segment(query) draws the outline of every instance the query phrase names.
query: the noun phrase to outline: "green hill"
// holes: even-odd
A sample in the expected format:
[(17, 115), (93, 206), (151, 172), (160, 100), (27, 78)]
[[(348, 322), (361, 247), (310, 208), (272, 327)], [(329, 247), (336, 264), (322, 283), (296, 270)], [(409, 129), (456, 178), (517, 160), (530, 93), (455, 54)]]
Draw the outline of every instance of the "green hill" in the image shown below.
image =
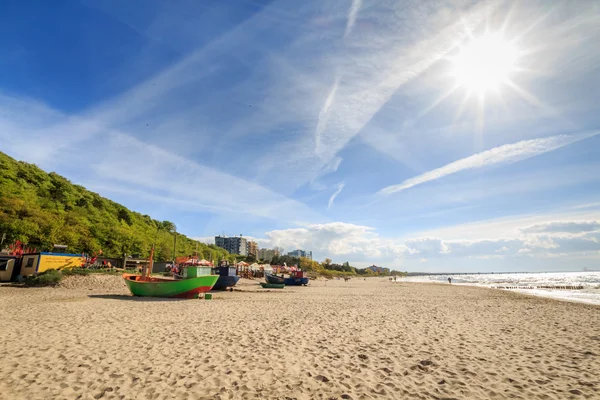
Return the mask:
[(168, 221), (157, 221), (146, 215), (131, 211), (125, 207), (72, 183), (56, 173), (46, 173), (35, 165), (17, 161), (0, 151), (0, 238), (5, 235), (4, 246), (18, 240), (42, 251), (50, 251), (54, 244), (67, 244), (69, 253), (84, 253), (93, 254), (102, 249), (104, 257), (121, 257), (125, 254), (138, 254), (142, 257), (147, 257), (154, 241), (156, 245), (156, 261), (172, 260), (174, 235), (177, 235), (177, 256), (191, 255), (198, 248), (198, 255), (203, 258), (218, 260), (225, 258), (232, 260), (235, 256), (218, 247), (197, 242), (183, 235), (172, 232), (175, 225)]

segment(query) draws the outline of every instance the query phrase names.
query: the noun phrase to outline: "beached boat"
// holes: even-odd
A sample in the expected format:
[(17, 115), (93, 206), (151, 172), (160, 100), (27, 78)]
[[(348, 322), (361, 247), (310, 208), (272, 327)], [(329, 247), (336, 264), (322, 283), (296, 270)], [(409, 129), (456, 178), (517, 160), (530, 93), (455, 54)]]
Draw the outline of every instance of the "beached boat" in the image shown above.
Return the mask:
[(211, 290), (217, 281), (219, 277), (215, 275), (208, 275), (191, 278), (175, 280), (173, 279), (152, 277), (146, 278), (140, 275), (128, 274), (123, 274), (123, 278), (133, 296), (174, 298), (197, 298), (199, 294)]
[(309, 281), (309, 278), (307, 277), (305, 272), (301, 271), (296, 271), (290, 275), (290, 277), (284, 279), (284, 284), (290, 286), (296, 286), (307, 285)]
[(285, 278), (276, 275), (270, 274), (265, 274), (265, 281), (266, 279), (267, 283), (278, 284), (282, 284), (286, 283), (284, 281)]
[(223, 290), (236, 285), (240, 278), (237, 274), (235, 266), (222, 266), (215, 268), (214, 273), (218, 275), (218, 279), (213, 288), (215, 290)]
[(210, 268), (195, 265), (185, 266), (183, 273), (183, 279), (174, 279), (151, 277), (153, 262), (154, 246), (151, 251), (149, 265), (144, 267), (141, 275), (131, 274), (123, 274), (123, 278), (133, 296), (174, 298), (198, 298), (199, 294), (211, 290), (219, 277), (216, 275), (210, 275)]
[(268, 288), (275, 289), (283, 289), (285, 286), (285, 284), (281, 283), (267, 283), (261, 282), (260, 284), (262, 288), (265, 288), (270, 289)]

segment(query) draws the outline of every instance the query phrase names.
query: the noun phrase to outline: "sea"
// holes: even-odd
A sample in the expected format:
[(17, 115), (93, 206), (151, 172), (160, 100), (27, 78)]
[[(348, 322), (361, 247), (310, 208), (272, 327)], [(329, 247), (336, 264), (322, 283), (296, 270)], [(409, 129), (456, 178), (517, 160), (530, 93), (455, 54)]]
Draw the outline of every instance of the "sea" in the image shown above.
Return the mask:
[[(577, 302), (600, 305), (600, 271), (589, 271), (585, 272), (559, 272), (537, 273), (514, 273), (455, 275), (432, 275), (403, 277), (401, 281), (416, 282), (431, 282), (448, 283), (448, 278), (452, 278), (452, 284), (479, 286), (491, 288), (501, 286), (517, 287), (513, 289), (503, 289), (532, 295)], [(582, 286), (583, 289), (572, 290), (568, 289), (552, 289), (540, 288), (540, 286)]]

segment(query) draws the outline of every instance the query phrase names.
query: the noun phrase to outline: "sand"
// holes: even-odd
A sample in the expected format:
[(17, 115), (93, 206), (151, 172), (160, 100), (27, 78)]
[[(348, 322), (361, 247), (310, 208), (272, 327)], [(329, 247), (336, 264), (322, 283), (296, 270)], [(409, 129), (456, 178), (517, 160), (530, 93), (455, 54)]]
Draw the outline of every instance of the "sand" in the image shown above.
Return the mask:
[(258, 290), (256, 282), (247, 281), (240, 285), (241, 291), (214, 294), (214, 300), (163, 300), (131, 298), (118, 277), (105, 276), (73, 279), (58, 288), (34, 288), (0, 287), (0, 399), (356, 399), (387, 398), (418, 399), (475, 399), (508, 398), (537, 399), (600, 398), (600, 307), (545, 299), (497, 290), (451, 285), (391, 283), (386, 279), (312, 282), (310, 286), (267, 291)]

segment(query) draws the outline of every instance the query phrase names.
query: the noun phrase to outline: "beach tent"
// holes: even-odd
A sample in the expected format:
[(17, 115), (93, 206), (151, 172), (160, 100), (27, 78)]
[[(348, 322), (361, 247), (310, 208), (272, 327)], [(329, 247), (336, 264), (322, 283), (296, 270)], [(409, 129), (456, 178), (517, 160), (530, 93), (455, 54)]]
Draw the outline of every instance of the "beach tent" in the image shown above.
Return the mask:
[(250, 265), (249, 268), (252, 271), (259, 271), (260, 269), (260, 267), (258, 263), (254, 263)]
[(210, 262), (204, 259), (200, 260), (194, 258), (190, 258), (183, 262), (184, 265), (193, 265), (208, 266), (212, 266), (214, 265)]
[(262, 264), (261, 266), (260, 264), (260, 269), (264, 271), (266, 273), (273, 273), (273, 267), (270, 266), (272, 265), (266, 264)]

